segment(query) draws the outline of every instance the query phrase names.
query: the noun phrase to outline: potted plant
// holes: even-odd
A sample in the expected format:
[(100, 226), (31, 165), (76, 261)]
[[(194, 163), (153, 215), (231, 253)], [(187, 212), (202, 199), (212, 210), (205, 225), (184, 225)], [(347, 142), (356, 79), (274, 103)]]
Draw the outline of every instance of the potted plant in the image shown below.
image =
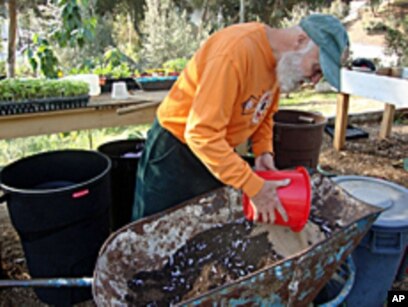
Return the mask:
[(111, 92), (112, 88), (112, 84), (116, 82), (125, 82), (128, 90), (134, 90), (139, 88), (133, 77), (133, 73), (131, 68), (129, 64), (125, 63), (121, 63), (114, 67), (110, 62), (110, 64), (97, 66), (93, 71), (93, 73), (99, 75), (101, 89), (102, 93)]
[(166, 90), (170, 89), (177, 79), (181, 71), (183, 70), (187, 63), (187, 59), (181, 58), (168, 61), (163, 64), (163, 68), (159, 68), (153, 69), (148, 70), (139, 77), (135, 79), (142, 89), (147, 91), (154, 90)]
[(188, 59), (184, 58), (176, 58), (178, 59), (170, 60), (168, 61), (163, 64), (163, 68), (169, 71), (178, 75), (185, 67), (187, 65)]
[(116, 82), (125, 82), (128, 90), (140, 89), (139, 88), (133, 77), (134, 76), (133, 67), (132, 61), (117, 48), (109, 48), (105, 53), (103, 57), (104, 58), (100, 60), (100, 64), (95, 67), (92, 71), (93, 74), (97, 74), (99, 77), (101, 89), (102, 92), (111, 92), (112, 88), (112, 84)]
[(86, 82), (70, 80), (29, 79), (5, 79), (0, 82), (0, 115), (9, 115), (25, 113), (48, 111), (83, 107), (86, 106), (89, 100), (89, 86)]

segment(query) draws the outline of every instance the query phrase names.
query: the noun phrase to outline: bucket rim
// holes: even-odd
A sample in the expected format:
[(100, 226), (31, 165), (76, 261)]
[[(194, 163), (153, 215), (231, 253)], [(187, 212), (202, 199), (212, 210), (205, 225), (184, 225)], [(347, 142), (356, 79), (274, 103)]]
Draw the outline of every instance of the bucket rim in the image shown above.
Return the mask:
[[(100, 152), (93, 150), (69, 149), (67, 150), (61, 150), (49, 151), (36, 154), (20, 159), (4, 167), (0, 172), (0, 188), (6, 192), (13, 194), (38, 195), (56, 193), (71, 191), (91, 184), (97, 181), (107, 175), (111, 169), (112, 163), (108, 156)], [(24, 160), (25, 161), (42, 156), (52, 155), (60, 153), (78, 153), (95, 154), (99, 156), (107, 162), (106, 166), (102, 172), (96, 176), (92, 177), (91, 179), (64, 187), (53, 189), (26, 189), (16, 188), (9, 185), (3, 182), (3, 172), (13, 167)]]
[(138, 139), (115, 140), (101, 144), (97, 147), (97, 151), (107, 156), (112, 159), (121, 159), (122, 157), (121, 155), (115, 154), (110, 154), (104, 151), (107, 149), (107, 148), (113, 145), (121, 145), (134, 143), (135, 145), (136, 143), (139, 144), (147, 142), (145, 138), (136, 138)]
[[(275, 113), (273, 115), (273, 122), (275, 126), (277, 125), (279, 126), (291, 128), (299, 127), (304, 128), (313, 128), (321, 126), (327, 125), (328, 121), (327, 116), (326, 118), (323, 114), (316, 112), (311, 112), (300, 110), (284, 109), (280, 109), (282, 110), (279, 110)], [(321, 122), (317, 123), (296, 123), (296, 124), (277, 121), (274, 118), (278, 113), (290, 113), (294, 114), (297, 113), (305, 115), (311, 115), (315, 117), (319, 117), (320, 120), (321, 118)]]
[(303, 175), (305, 181), (306, 187), (306, 194), (307, 192), (306, 198), (306, 202), (307, 206), (305, 206), (304, 214), (305, 214), (303, 221), (299, 224), (293, 227), (292, 226), (292, 231), (297, 232), (299, 232), (303, 230), (309, 219), (311, 208), (311, 190), (312, 192), (311, 180), (308, 172), (306, 168), (302, 166), (298, 166), (295, 170), (299, 173)]
[(138, 138), (134, 139), (124, 139), (114, 140), (100, 144), (97, 148), (98, 150), (103, 147), (110, 145), (117, 144), (123, 144), (135, 142), (144, 142), (147, 140), (144, 138)]

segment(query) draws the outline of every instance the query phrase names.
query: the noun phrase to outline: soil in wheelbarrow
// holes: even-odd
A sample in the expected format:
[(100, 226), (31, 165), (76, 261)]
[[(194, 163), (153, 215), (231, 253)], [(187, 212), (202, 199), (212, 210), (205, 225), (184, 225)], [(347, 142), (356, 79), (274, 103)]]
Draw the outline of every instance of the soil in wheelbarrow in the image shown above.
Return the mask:
[(177, 303), (182, 298), (186, 299), (196, 294), (213, 288), (224, 283), (238, 278), (256, 270), (265, 265), (281, 259), (280, 255), (269, 253), (270, 247), (266, 233), (252, 238), (249, 237), (253, 225), (244, 218), (236, 223), (232, 223), (222, 227), (209, 230), (201, 233), (189, 241), (173, 255), (169, 259), (167, 264), (163, 270), (148, 272), (140, 272), (128, 282), (129, 291), (127, 297), (128, 302), (134, 305), (144, 306), (152, 303), (166, 305)]
[[(299, 251), (325, 238), (324, 232), (316, 225), (310, 222), (307, 225), (305, 230), (310, 236), (304, 236), (304, 244), (282, 240), (286, 233), (288, 238), (293, 236), (289, 229), (282, 227), (270, 225), (256, 225), (243, 217), (231, 223), (227, 224), (202, 232), (191, 239), (167, 259), (167, 264), (161, 270), (153, 271), (140, 271), (128, 281), (128, 289), (126, 299), (131, 306), (168, 306), (192, 298), (251, 273), (287, 257), (295, 250)], [(326, 227), (330, 233), (333, 228), (327, 223)], [(285, 249), (282, 245), (291, 245), (290, 249)]]

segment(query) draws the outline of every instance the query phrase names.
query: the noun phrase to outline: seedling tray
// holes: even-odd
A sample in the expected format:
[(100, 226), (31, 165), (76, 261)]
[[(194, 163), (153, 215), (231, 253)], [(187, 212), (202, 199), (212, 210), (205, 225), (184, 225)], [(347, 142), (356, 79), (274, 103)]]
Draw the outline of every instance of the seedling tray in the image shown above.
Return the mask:
[(81, 95), (83, 96), (67, 97), (46, 98), (42, 99), (35, 99), (27, 101), (12, 102), (8, 102), (0, 101), (0, 116), (14, 115), (30, 113), (45, 112), (62, 110), (71, 109), (82, 108), (86, 107), (89, 101), (89, 95)]
[[(346, 131), (346, 140), (359, 139), (364, 138), (368, 138), (369, 136), (369, 134), (365, 131), (361, 129), (351, 125), (348, 125)], [(327, 124), (325, 128), (325, 132), (331, 136), (333, 139), (334, 131), (334, 125), (330, 124)]]
[(138, 83), (142, 90), (148, 91), (167, 90), (171, 88), (174, 83), (177, 79), (177, 76), (168, 76), (164, 77), (146, 77), (136, 78), (136, 82)]

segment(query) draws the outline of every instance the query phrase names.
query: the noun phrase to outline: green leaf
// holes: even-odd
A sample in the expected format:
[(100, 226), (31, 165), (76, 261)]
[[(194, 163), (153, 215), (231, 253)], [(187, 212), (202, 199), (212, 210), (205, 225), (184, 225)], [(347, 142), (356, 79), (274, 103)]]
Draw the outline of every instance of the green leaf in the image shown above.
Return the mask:
[(38, 34), (34, 34), (32, 38), (34, 44), (38, 44), (39, 36)]
[(34, 72), (36, 72), (38, 67), (38, 63), (36, 59), (32, 57), (29, 60), (29, 62)]

